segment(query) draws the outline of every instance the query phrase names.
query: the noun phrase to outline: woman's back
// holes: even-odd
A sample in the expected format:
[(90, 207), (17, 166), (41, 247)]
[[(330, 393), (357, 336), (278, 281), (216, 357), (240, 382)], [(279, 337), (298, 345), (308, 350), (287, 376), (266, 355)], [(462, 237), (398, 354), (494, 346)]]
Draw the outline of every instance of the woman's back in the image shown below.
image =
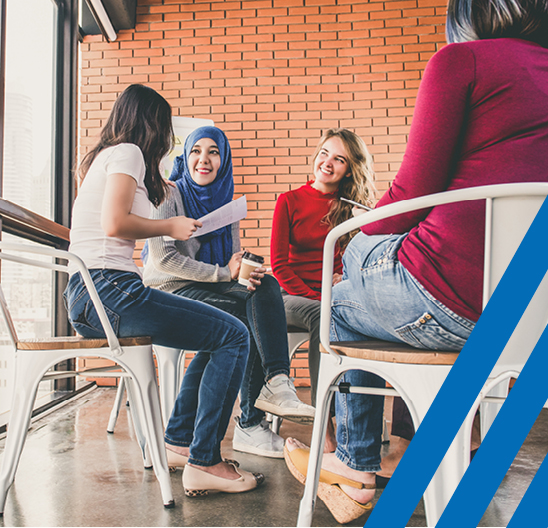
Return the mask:
[[(92, 163), (75, 201), (73, 209), (70, 250), (82, 258), (89, 269), (103, 269), (108, 268), (136, 272), (140, 272), (132, 260), (135, 240), (107, 236), (101, 224), (102, 205), (108, 175), (123, 173), (135, 179), (137, 185), (131, 213), (147, 219), (152, 208), (144, 182), (146, 168), (142, 153), (137, 145), (129, 143), (121, 143), (114, 146), (106, 148), (100, 152)], [(77, 269), (69, 265), (70, 272), (74, 273)]]
[[(379, 205), (440, 191), (490, 184), (529, 181), (548, 181), (548, 50), (536, 44), (518, 39), (495, 39), (452, 44), (444, 48), (431, 59), (423, 79), (404, 161), (393, 186), (380, 201)], [(475, 202), (437, 207), (428, 214), (401, 217), (366, 230), (369, 234), (383, 232), (410, 232), (399, 253), (402, 264), (437, 299), (460, 315), (476, 321), (481, 312), (481, 291), (483, 274), (484, 204)]]

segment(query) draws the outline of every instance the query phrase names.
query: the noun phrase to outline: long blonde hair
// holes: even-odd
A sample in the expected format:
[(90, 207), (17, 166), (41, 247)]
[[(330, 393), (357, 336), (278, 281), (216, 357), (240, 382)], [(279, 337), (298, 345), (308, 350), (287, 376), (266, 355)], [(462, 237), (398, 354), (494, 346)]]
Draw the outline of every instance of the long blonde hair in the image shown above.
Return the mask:
[[(372, 207), (375, 196), (375, 189), (373, 181), (374, 176), (372, 156), (369, 152), (363, 139), (350, 130), (342, 128), (334, 128), (326, 131), (320, 140), (313, 157), (313, 165), (323, 146), (327, 140), (336, 137), (341, 140), (348, 156), (349, 174), (342, 179), (339, 185), (337, 193), (338, 198), (343, 197)], [(352, 217), (352, 204), (339, 200), (333, 200), (330, 210), (323, 220), (331, 229), (346, 220)], [(359, 231), (355, 230), (342, 236), (339, 240), (340, 250), (344, 250), (352, 238)]]

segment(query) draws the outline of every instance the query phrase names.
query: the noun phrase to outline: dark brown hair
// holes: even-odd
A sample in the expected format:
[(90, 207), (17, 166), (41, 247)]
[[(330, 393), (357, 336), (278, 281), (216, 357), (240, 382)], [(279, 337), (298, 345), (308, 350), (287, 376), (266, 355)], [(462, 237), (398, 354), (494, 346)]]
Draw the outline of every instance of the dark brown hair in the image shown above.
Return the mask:
[(174, 141), (171, 107), (167, 101), (153, 89), (139, 84), (133, 84), (124, 90), (115, 102), (107, 122), (101, 132), (100, 139), (96, 146), (83, 158), (78, 171), (81, 181), (84, 179), (91, 165), (99, 153), (105, 148), (124, 143), (136, 144), (142, 152), (146, 166), (145, 183), (150, 200), (156, 207), (164, 200), (166, 189), (166, 184), (160, 173), (160, 162), (171, 149)]
[(447, 15), (446, 34), (449, 43), (498, 38), (518, 38), (534, 42), (544, 47), (548, 47), (548, 2), (544, 0), (449, 0)]

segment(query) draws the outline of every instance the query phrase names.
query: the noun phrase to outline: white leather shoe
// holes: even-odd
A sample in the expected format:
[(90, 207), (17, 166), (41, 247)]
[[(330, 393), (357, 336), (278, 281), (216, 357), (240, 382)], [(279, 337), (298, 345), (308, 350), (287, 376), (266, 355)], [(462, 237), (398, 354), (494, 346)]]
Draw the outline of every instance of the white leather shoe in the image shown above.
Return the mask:
[(278, 375), (273, 378), (263, 386), (254, 406), (264, 411), (287, 419), (297, 423), (309, 424), (313, 423), (315, 412), (315, 408), (300, 401), (296, 393), (296, 389), (293, 383), (287, 375)]
[(284, 439), (270, 429), (267, 422), (263, 420), (258, 425), (244, 429), (240, 425), (239, 417), (235, 417), (236, 427), (235, 425), (233, 440), (233, 449), (237, 451), (273, 458), (284, 458)]

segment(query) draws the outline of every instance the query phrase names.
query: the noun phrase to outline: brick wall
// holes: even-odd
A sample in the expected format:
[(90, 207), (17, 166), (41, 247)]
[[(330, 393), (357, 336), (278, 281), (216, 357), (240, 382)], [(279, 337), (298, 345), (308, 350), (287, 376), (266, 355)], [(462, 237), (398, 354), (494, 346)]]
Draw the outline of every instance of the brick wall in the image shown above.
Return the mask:
[(242, 246), (268, 258), (273, 209), (278, 195), (303, 184), (309, 178), (312, 153), (323, 131), (331, 127), (347, 127), (362, 135), (374, 157), (377, 188), (381, 196), (398, 170), (404, 152), (417, 90), (423, 69), (431, 55), (444, 44), (446, 0), (241, 0), (138, 0), (137, 27), (133, 30), (120, 31), (116, 42), (108, 43), (100, 36), (86, 37), (82, 45), (80, 144), (83, 151), (94, 143), (117, 95), (128, 85), (135, 82), (147, 84), (162, 93), (172, 105), (175, 115), (210, 118), (226, 132), (232, 147), (237, 196), (247, 194), (249, 214), (242, 224)]

